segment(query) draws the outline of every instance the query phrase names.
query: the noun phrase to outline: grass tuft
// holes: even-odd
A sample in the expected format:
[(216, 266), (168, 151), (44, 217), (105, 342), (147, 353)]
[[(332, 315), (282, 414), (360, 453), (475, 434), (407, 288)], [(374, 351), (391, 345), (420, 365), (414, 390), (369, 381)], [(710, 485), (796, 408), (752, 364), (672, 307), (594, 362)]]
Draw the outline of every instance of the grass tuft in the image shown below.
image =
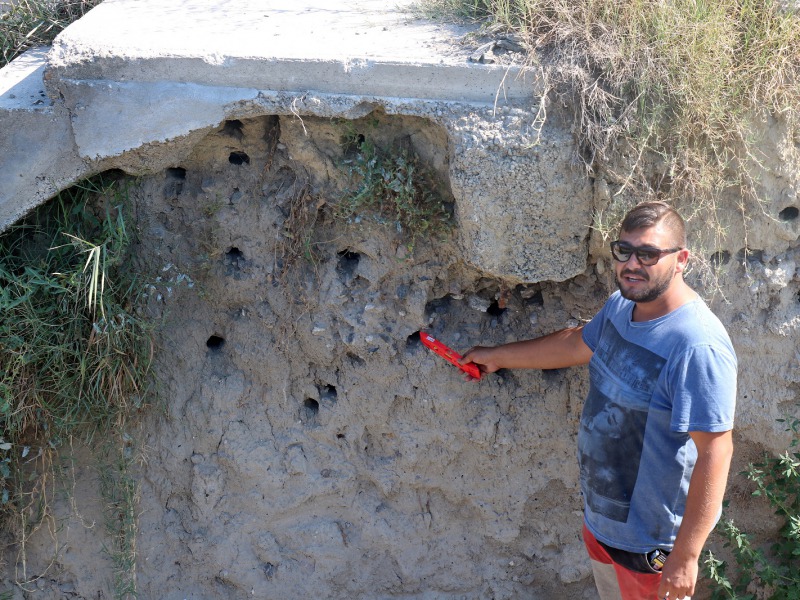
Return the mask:
[(90, 441), (98, 433), (121, 427), (127, 417), (139, 409), (147, 396), (152, 347), (149, 330), (136, 314), (137, 283), (127, 272), (129, 239), (124, 217), (127, 200), (125, 184), (95, 179), (73, 187), (0, 236), (0, 371), (0, 513), (11, 517), (34, 498), (36, 487), (18, 479), (32, 459), (46, 455), (74, 438)]
[(437, 186), (432, 175), (426, 171), (412, 150), (404, 148), (380, 149), (369, 139), (358, 140), (355, 144), (346, 139), (345, 144), (350, 156), (345, 162), (352, 183), (350, 192), (338, 202), (334, 210), (334, 217), (348, 221), (359, 222), (365, 218), (371, 218), (381, 223), (392, 225), (407, 238), (409, 248), (413, 248), (417, 240), (427, 237), (440, 237), (451, 229), (451, 214), (441, 196), (436, 192)]
[(793, 437), (787, 450), (782, 454), (765, 456), (761, 462), (749, 465), (744, 475), (755, 484), (754, 497), (765, 499), (781, 523), (777, 537), (768, 549), (754, 543), (749, 535), (741, 530), (732, 519), (723, 519), (716, 528), (726, 540), (725, 545), (732, 555), (732, 560), (726, 562), (717, 558), (709, 550), (704, 561), (705, 570), (715, 585), (712, 594), (712, 600), (752, 600), (763, 598), (771, 600), (788, 600), (800, 597), (800, 454), (799, 450), (800, 418), (778, 419), (788, 425), (787, 430)]
[[(138, 529), (138, 520), (139, 486), (132, 473), (135, 466), (133, 447), (124, 433), (113, 449), (109, 446), (109, 461), (100, 471), (101, 494), (106, 503), (105, 518), (105, 526), (110, 539), (110, 544), (104, 546), (104, 551), (110, 559), (114, 575), (113, 582), (113, 591), (115, 600), (129, 600), (137, 597), (136, 561), (137, 555), (136, 536)], [(115, 453), (116, 459), (111, 459)]]
[(55, 37), (71, 23), (80, 18), (103, 0), (14, 0), (6, 10), (0, 9), (0, 69), (30, 48), (51, 44)]

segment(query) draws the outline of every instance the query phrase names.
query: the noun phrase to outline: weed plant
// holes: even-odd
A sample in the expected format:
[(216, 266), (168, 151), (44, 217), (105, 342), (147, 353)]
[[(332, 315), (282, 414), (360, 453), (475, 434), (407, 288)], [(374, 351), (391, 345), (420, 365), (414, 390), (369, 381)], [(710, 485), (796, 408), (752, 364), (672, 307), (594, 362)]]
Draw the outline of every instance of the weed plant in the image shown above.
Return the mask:
[(137, 551), (136, 541), (137, 527), (137, 509), (139, 498), (139, 486), (132, 474), (135, 467), (133, 459), (133, 447), (123, 439), (122, 444), (117, 447), (108, 449), (109, 458), (115, 457), (100, 469), (101, 494), (105, 502), (105, 526), (111, 542), (103, 547), (111, 562), (114, 576), (113, 587), (115, 600), (125, 600), (137, 597), (136, 563)]
[[(626, 0), (421, 0), (420, 8), (426, 16), (483, 19), (523, 33), (531, 50), (529, 62), (542, 69), (546, 86), (567, 105), (574, 107), (582, 158), (591, 174), (603, 174), (612, 184), (614, 211), (623, 212), (634, 202), (656, 198), (674, 203), (696, 224), (701, 254), (706, 258), (721, 248), (726, 233), (721, 198), (739, 198), (738, 213), (746, 232), (748, 211), (763, 211), (764, 199), (757, 194), (762, 160), (753, 126), (781, 120), (796, 134), (800, 106), (800, 13), (774, 0), (676, 0), (667, 2)], [(629, 164), (615, 164), (614, 156), (625, 155)]]
[(279, 243), (281, 263), (280, 270), (280, 278), (285, 279), (298, 258), (302, 258), (312, 265), (316, 265), (318, 261), (318, 249), (319, 243), (314, 240), (315, 228), (320, 214), (320, 209), (325, 205), (325, 201), (314, 194), (308, 182), (296, 182), (293, 187), (293, 191), (289, 205), (289, 214), (284, 223)]
[(101, 2), (101, 0), (13, 0), (10, 7), (0, 14), (0, 69), (27, 50), (36, 46), (49, 45), (58, 34), (71, 23), (80, 18), (92, 8)]
[(396, 226), (398, 232), (403, 234), (408, 241), (407, 246), (412, 249), (418, 240), (427, 237), (441, 237), (451, 228), (450, 212), (437, 189), (434, 177), (422, 167), (418, 158), (410, 149), (396, 148), (386, 151), (377, 148), (371, 140), (365, 139), (355, 144), (352, 156), (345, 161), (353, 185), (350, 192), (336, 205), (334, 214), (338, 218), (357, 222), (364, 218), (373, 217), (376, 221)]
[(130, 233), (125, 222), (126, 189), (124, 184), (110, 184), (100, 179), (89, 181), (64, 192), (0, 237), (0, 435), (0, 514), (13, 515), (34, 499), (30, 490), (38, 487), (20, 483), (25, 464), (75, 438), (91, 441), (96, 433), (121, 428), (126, 416), (138, 409), (146, 397), (152, 347), (149, 330), (135, 313), (136, 284), (128, 273)]
[(790, 419), (788, 429), (793, 435), (789, 450), (778, 456), (768, 456), (762, 462), (750, 465), (744, 475), (757, 486), (752, 496), (765, 498), (782, 521), (778, 539), (767, 551), (752, 544), (749, 536), (738, 528), (732, 520), (726, 519), (717, 527), (726, 539), (725, 546), (732, 549), (734, 565), (733, 573), (728, 572), (728, 565), (709, 552), (704, 564), (711, 579), (717, 586), (712, 594), (712, 600), (732, 599), (741, 600), (795, 600), (800, 598), (800, 447), (800, 441), (797, 436), (800, 431), (800, 419)]

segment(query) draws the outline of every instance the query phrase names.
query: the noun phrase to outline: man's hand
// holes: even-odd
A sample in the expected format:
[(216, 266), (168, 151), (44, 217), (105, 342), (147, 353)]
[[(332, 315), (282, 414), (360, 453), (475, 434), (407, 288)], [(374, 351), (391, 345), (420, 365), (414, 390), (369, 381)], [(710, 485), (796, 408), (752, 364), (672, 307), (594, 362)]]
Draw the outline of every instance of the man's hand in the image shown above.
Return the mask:
[(662, 577), (660, 585), (657, 592), (658, 598), (662, 599), (668, 596), (670, 600), (681, 600), (686, 597), (690, 597), (694, 594), (698, 573), (698, 560), (695, 558), (685, 558), (673, 552), (667, 558), (662, 571)]
[[(466, 364), (471, 362), (476, 364), (482, 373), (493, 373), (497, 371), (501, 368), (492, 358), (496, 351), (496, 348), (477, 346), (470, 349), (459, 361), (460, 364)], [(472, 380), (473, 378), (467, 375), (468, 379)]]

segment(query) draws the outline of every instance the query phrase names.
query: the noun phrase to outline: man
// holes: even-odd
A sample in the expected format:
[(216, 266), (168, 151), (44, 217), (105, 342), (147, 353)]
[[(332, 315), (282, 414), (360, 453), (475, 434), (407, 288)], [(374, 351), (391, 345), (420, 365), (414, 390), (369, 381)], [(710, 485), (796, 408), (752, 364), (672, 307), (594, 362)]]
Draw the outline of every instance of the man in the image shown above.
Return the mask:
[(683, 220), (675, 210), (663, 202), (644, 202), (631, 210), (622, 221), (619, 239), (611, 244), (618, 289), (589, 323), (538, 338), (490, 348), (477, 346), (466, 353), (461, 362), (475, 362), (483, 372), (492, 373), (501, 368), (552, 369), (590, 363), (590, 390), (584, 406), (578, 438), (578, 453), (585, 510), (584, 537), (601, 599), (633, 600), (681, 600), (694, 594), (701, 549), (719, 517), (733, 448), (732, 433), (736, 391), (736, 356), (724, 327), (682, 277), (689, 259)]

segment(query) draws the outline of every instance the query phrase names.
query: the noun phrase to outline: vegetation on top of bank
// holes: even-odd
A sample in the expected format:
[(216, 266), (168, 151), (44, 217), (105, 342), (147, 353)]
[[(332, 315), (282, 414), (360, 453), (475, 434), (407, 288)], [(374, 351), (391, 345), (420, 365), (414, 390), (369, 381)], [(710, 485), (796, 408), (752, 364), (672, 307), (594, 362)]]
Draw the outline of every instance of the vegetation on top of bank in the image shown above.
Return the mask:
[(13, 0), (10, 6), (4, 12), (0, 12), (0, 69), (30, 48), (51, 44), (55, 37), (71, 23), (80, 18), (103, 0)]
[[(582, 157), (591, 173), (604, 175), (615, 186), (611, 213), (604, 216), (610, 222), (628, 206), (614, 206), (657, 197), (679, 205), (687, 216), (709, 225), (697, 228), (706, 239), (700, 241), (706, 257), (718, 249), (724, 230), (711, 225), (721, 222), (719, 198), (733, 191), (741, 197), (742, 219), (746, 221), (746, 212), (764, 208), (757, 192), (761, 160), (755, 128), (777, 118), (797, 131), (800, 90), (800, 14), (773, 0), (676, 0), (668, 2), (639, 0), (419, 0), (426, 16), (487, 19), (493, 26), (516, 30), (526, 39), (529, 50), (528, 64), (539, 67), (552, 92), (574, 107)], [(614, 153), (629, 156), (632, 166), (614, 162)]]

